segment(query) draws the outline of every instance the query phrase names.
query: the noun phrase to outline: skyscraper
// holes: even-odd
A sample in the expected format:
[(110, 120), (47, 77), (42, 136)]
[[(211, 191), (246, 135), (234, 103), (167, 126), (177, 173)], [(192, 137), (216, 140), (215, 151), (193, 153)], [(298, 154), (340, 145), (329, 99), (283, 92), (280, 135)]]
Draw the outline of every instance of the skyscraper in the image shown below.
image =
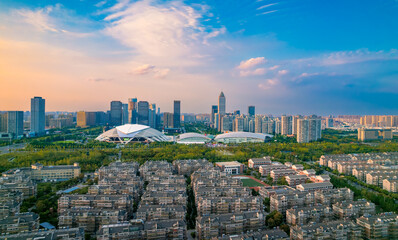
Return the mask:
[(254, 116), (255, 114), (255, 106), (248, 106), (248, 115), (250, 116)]
[(137, 107), (138, 109), (137, 102), (137, 98), (129, 98), (128, 103), (128, 112), (129, 110), (128, 122), (132, 124), (136, 124), (137, 122)]
[(226, 100), (225, 96), (223, 92), (221, 92), (219, 96), (218, 111), (218, 112), (220, 115), (224, 115), (226, 112)]
[(213, 125), (214, 127), (215, 125), (215, 114), (218, 113), (218, 106), (216, 105), (212, 105), (211, 111), (211, 115), (210, 118), (211, 122)]
[(126, 124), (130, 122), (128, 122), (129, 119), (128, 104), (122, 103), (122, 124)]
[(150, 127), (155, 128), (157, 127), (157, 119), (156, 108), (156, 104), (150, 104), (149, 107), (149, 114), (148, 118), (149, 124)]
[(173, 124), (174, 128), (180, 128), (181, 111), (180, 107), (181, 107), (180, 103), (181, 104), (180, 100), (175, 100), (174, 103), (174, 107)]
[(8, 113), (0, 113), (0, 133), (7, 133), (8, 119)]
[(172, 128), (173, 126), (173, 122), (174, 114), (168, 112), (164, 112), (166, 113), (163, 113), (163, 128)]
[(284, 135), (291, 135), (292, 133), (292, 117), (290, 116), (282, 116), (281, 119), (281, 134)]
[(44, 99), (40, 97), (35, 97), (31, 99), (31, 117), (30, 132), (31, 132), (36, 135), (41, 135), (46, 132), (45, 131), (45, 99)]
[(118, 126), (122, 124), (122, 119), (123, 115), (122, 110), (122, 102), (118, 101), (113, 101), (111, 102), (110, 111), (110, 124), (114, 126)]
[(11, 134), (13, 138), (17, 138), (23, 135), (23, 111), (9, 111), (7, 115), (8, 115), (7, 123), (8, 127), (8, 131), (7, 132)]
[(139, 101), (138, 104), (138, 124), (147, 125), (148, 127), (149, 123), (149, 103), (146, 101)]

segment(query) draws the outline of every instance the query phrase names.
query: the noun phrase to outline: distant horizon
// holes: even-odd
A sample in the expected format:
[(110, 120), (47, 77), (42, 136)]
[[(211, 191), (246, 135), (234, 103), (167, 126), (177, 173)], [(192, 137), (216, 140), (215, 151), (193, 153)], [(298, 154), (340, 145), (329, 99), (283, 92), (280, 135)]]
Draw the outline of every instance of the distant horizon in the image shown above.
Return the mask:
[(216, 104), (220, 91), (225, 92), (227, 111), (238, 109), (246, 114), (248, 105), (254, 105), (258, 113), (278, 115), (284, 114), (351, 115), (398, 115), (398, 14), (398, 0), (385, 0), (382, 5), (370, 0), (338, 0), (325, 2), (315, 0), (259, 1), (159, 0), (51, 1), (3, 0), (0, 5), (0, 110), (23, 110), (30, 109), (29, 97), (40, 96), (47, 99), (46, 106), (49, 112), (58, 109), (69, 111), (79, 111), (108, 110), (110, 101), (119, 99), (125, 102), (132, 97), (155, 103), (165, 112), (172, 111), (173, 99), (182, 100), (181, 109), (187, 112), (210, 112), (211, 106)]

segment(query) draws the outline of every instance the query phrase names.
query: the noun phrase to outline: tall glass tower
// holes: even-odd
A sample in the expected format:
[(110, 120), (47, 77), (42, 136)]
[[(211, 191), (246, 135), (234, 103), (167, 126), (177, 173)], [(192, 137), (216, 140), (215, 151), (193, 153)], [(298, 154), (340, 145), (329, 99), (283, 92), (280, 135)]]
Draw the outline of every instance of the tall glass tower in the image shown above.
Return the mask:
[(225, 114), (226, 112), (226, 100), (225, 96), (223, 92), (221, 92), (219, 96), (218, 112), (220, 114)]
[(45, 101), (46, 100), (41, 97), (35, 97), (31, 99), (31, 122), (30, 126), (31, 126), (30, 132), (34, 133), (36, 135), (41, 135), (45, 133)]

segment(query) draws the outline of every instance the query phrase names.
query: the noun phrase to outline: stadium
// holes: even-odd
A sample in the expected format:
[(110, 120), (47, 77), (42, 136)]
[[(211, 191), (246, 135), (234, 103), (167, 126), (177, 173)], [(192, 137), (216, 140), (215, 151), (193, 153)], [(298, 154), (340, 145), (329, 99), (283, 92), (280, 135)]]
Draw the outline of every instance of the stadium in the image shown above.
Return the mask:
[(181, 134), (176, 137), (176, 141), (177, 143), (186, 144), (204, 144), (210, 142), (211, 140), (210, 138), (204, 135), (197, 133), (183, 133), (185, 134)]
[(168, 137), (159, 131), (148, 126), (137, 124), (126, 124), (114, 128), (103, 133), (96, 138), (96, 140), (105, 142), (118, 143), (126, 144), (132, 142), (165, 142), (170, 141)]
[(230, 132), (222, 134), (216, 136), (214, 140), (215, 140), (215, 142), (228, 144), (229, 143), (250, 143), (265, 142), (269, 140), (273, 137), (273, 135), (267, 134), (258, 133), (244, 132)]

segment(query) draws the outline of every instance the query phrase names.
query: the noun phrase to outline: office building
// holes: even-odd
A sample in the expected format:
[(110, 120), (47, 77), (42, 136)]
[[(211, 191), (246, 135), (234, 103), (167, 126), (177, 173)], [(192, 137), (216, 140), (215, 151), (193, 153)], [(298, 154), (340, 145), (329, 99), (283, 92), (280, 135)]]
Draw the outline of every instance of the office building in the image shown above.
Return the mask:
[(138, 124), (147, 125), (148, 127), (149, 123), (149, 103), (146, 101), (139, 101), (138, 104)]
[(150, 104), (149, 107), (149, 113), (148, 118), (149, 126), (153, 128), (157, 128), (157, 119), (156, 108), (156, 104)]
[(8, 125), (8, 115), (5, 111), (5, 113), (0, 113), (0, 133), (7, 133)]
[(82, 128), (91, 126), (95, 126), (97, 122), (96, 119), (97, 114), (98, 113), (94, 112), (79, 111), (76, 115), (76, 121), (77, 127), (82, 127)]
[(117, 126), (122, 125), (122, 119), (123, 115), (122, 111), (123, 107), (122, 102), (118, 101), (113, 101), (111, 102), (110, 113), (110, 124), (113, 126)]
[(23, 111), (9, 111), (7, 114), (8, 117), (7, 122), (7, 132), (12, 135), (13, 138), (18, 138), (22, 136), (23, 136)]
[(129, 119), (128, 104), (126, 104), (122, 103), (122, 124), (126, 124), (130, 123), (128, 121)]
[(255, 116), (255, 106), (248, 106), (248, 115), (251, 116)]
[(173, 111), (174, 115), (173, 122), (174, 128), (179, 128), (181, 127), (180, 123), (181, 119), (181, 101), (179, 100), (175, 100), (174, 103), (174, 113)]
[(128, 123), (132, 124), (136, 124), (137, 122), (137, 108), (138, 110), (137, 98), (129, 98), (128, 103), (128, 109), (129, 113), (128, 119)]
[(218, 113), (222, 115), (226, 113), (226, 100), (225, 96), (223, 92), (221, 92), (219, 96), (218, 111)]
[(213, 125), (214, 126), (216, 122), (215, 119), (215, 114), (218, 113), (218, 106), (216, 105), (212, 105), (211, 111), (210, 120)]
[(36, 135), (41, 135), (45, 133), (45, 99), (44, 99), (40, 97), (35, 97), (31, 99), (31, 123), (30, 132), (35, 134)]
[(166, 112), (164, 113), (163, 114), (163, 127), (166, 128), (173, 128), (173, 124), (174, 116), (172, 113)]

